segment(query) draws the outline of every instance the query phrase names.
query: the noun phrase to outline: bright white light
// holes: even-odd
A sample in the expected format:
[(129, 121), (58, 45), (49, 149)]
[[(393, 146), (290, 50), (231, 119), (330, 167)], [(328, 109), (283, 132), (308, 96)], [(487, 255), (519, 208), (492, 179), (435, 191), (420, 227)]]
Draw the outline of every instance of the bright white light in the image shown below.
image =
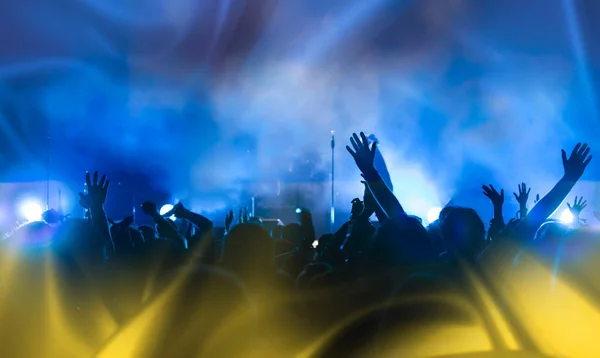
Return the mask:
[(42, 220), (43, 209), (41, 205), (36, 202), (32, 201), (27, 201), (21, 204), (20, 211), (21, 215), (29, 222), (38, 221)]
[(573, 222), (574, 218), (572, 214), (569, 209), (565, 209), (562, 213), (560, 217), (560, 221), (563, 223), (567, 224), (571, 224)]
[(427, 214), (427, 220), (430, 224), (431, 223), (435, 221), (439, 218), (440, 213), (442, 209), (439, 207), (434, 207), (430, 209)]
[(300, 214), (301, 213), (301, 209), (299, 208), (297, 208), (296, 211), (297, 214)]
[(166, 214), (174, 208), (175, 207), (171, 204), (166, 204), (161, 207), (159, 213), (160, 215), (164, 215)]
[[(173, 210), (174, 206), (171, 204), (165, 204), (160, 208), (159, 213), (162, 217), (163, 216), (172, 210)], [(173, 214), (169, 219), (174, 220), (176, 220), (176, 218)]]

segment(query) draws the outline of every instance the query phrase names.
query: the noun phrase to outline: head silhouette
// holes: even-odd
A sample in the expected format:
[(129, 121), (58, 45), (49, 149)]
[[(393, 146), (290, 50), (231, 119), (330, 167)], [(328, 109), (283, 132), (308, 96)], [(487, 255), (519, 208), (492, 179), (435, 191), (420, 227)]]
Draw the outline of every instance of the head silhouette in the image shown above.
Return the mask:
[(480, 217), (473, 209), (459, 207), (455, 207), (447, 210), (445, 208), (440, 215), (440, 227), (442, 234), (445, 248), (451, 251), (460, 253), (466, 257), (475, 258), (481, 251), (484, 247), (485, 243), (485, 227)]
[(224, 268), (239, 274), (245, 276), (254, 272), (259, 273), (273, 269), (274, 249), (273, 242), (267, 231), (260, 226), (255, 224), (239, 224), (232, 228), (224, 239), (223, 255), (221, 263)]
[(304, 242), (304, 237), (303, 233), (302, 228), (299, 224), (295, 223), (291, 223), (284, 226), (282, 232), (282, 239), (292, 244), (295, 249), (299, 248), (303, 246)]
[(372, 241), (370, 246), (365, 255), (364, 263), (377, 269), (391, 270), (408, 268), (423, 263), (431, 261), (435, 256), (427, 231), (419, 220), (414, 217), (407, 216), (402, 218), (387, 221), (384, 225), (380, 227)]

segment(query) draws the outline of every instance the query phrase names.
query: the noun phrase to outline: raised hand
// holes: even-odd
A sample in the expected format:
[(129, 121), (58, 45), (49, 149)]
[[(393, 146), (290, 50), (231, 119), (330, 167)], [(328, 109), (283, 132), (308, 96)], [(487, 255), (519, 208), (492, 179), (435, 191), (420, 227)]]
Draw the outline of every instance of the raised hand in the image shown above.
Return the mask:
[(120, 224), (126, 227), (129, 227), (133, 225), (134, 221), (134, 217), (132, 216), (128, 216), (122, 220)]
[(158, 214), (159, 216), (157, 206), (155, 203), (149, 201), (145, 201), (142, 205), (141, 208), (144, 213), (145, 214), (152, 217), (156, 217)]
[(537, 204), (540, 200), (540, 195), (538, 194), (536, 194), (536, 196), (534, 200), (534, 204)]
[(248, 210), (247, 208), (244, 208), (243, 214), (243, 218), (244, 222), (243, 220), (244, 223), (248, 223), (250, 219), (249, 215)]
[(128, 228), (132, 225), (134, 220), (133, 217), (134, 216), (129, 216), (120, 221), (121, 222), (116, 222), (113, 220), (109, 218), (108, 217), (108, 221), (111, 225), (116, 227), (121, 230), (124, 230)]
[(354, 159), (357, 166), (362, 173), (368, 178), (374, 174), (377, 174), (374, 165), (374, 159), (376, 151), (377, 146), (377, 142), (373, 142), (369, 149), (368, 141), (364, 133), (360, 132), (360, 139), (355, 132), (350, 139), (352, 147), (346, 146), (347, 151), (351, 154)]
[(92, 180), (89, 172), (86, 173), (86, 178), (87, 194), (79, 193), (80, 199), (79, 204), (86, 209), (102, 207), (105, 202), (107, 196), (107, 192), (110, 182), (106, 179), (106, 175), (102, 175), (102, 176), (99, 182), (98, 177), (98, 172), (96, 171), (93, 175), (93, 180)]
[(240, 224), (244, 223), (244, 218), (243, 209), (240, 209), (239, 212), (238, 219), (238, 223)]
[[(515, 198), (521, 207), (526, 207), (531, 189), (532, 188), (527, 188), (525, 183), (523, 183), (518, 186), (518, 195), (517, 193), (513, 193)], [(539, 196), (538, 194), (538, 198), (539, 200)]]
[(502, 206), (504, 202), (504, 193), (503, 188), (499, 193), (491, 184), (488, 186), (484, 185), (482, 186), (483, 192), (484, 195), (489, 198), (492, 203), (494, 207)]
[(234, 218), (234, 214), (232, 210), (231, 209), (227, 215), (226, 214), (225, 221), (225, 230), (228, 231), (229, 231), (233, 222)]
[(108, 188), (110, 183), (104, 174), (98, 181), (98, 172), (95, 171), (92, 178), (89, 172), (86, 172), (86, 181), (87, 193), (79, 193), (80, 199), (79, 204), (87, 210), (86, 214), (86, 218), (98, 232), (99, 236), (102, 240), (97, 242), (103, 248), (97, 252), (102, 258), (103, 262), (106, 258), (114, 253), (114, 244), (112, 240), (107, 217), (103, 206), (106, 200)]
[(167, 218), (173, 216), (173, 215), (177, 218), (184, 218), (187, 210), (181, 202), (175, 204), (172, 210), (171, 210), (162, 216)]
[(583, 197), (579, 197), (579, 202), (577, 195), (575, 198), (574, 204), (571, 206), (568, 202), (567, 205), (570, 211), (575, 218), (579, 217), (581, 212), (587, 205), (587, 201), (584, 201)]
[(576, 181), (580, 179), (584, 172), (587, 166), (593, 158), (589, 155), (590, 151), (588, 144), (584, 143), (583, 146), (580, 142), (573, 149), (568, 159), (565, 150), (562, 150), (562, 161), (565, 173), (565, 178), (571, 181)]

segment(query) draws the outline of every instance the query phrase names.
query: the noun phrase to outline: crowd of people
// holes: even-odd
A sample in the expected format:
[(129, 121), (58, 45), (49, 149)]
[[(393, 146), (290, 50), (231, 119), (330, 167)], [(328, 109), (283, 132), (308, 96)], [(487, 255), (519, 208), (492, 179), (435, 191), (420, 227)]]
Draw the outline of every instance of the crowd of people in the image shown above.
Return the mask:
[[(579, 215), (588, 203), (580, 197), (569, 207), (575, 219), (570, 226), (549, 219), (578, 182), (592, 158), (587, 144), (577, 144), (569, 154), (562, 150), (563, 175), (547, 195), (535, 197), (535, 205), (530, 209), (530, 189), (523, 182), (514, 195), (520, 205), (518, 216), (507, 221), (503, 216), (504, 191), (485, 184), (482, 193), (489, 198), (495, 212), (488, 229), (475, 210), (464, 207), (444, 207), (438, 220), (425, 227), (421, 219), (407, 212), (374, 166), (378, 144), (361, 133), (352, 135), (347, 149), (360, 171), (365, 190), (352, 203), (351, 217), (336, 232), (316, 237), (310, 211), (301, 211), (298, 222), (267, 229), (260, 218), (231, 211), (225, 219), (225, 233), (219, 233), (212, 221), (179, 203), (167, 215), (160, 215), (155, 203), (145, 202), (140, 209), (154, 221), (155, 226), (134, 226), (131, 216), (120, 221), (109, 220), (103, 204), (110, 193), (109, 180), (96, 172), (86, 174), (87, 192), (80, 194), (80, 205), (89, 213), (84, 220), (47, 215), (44, 222), (33, 222), (20, 228), (0, 244), (2, 282), (0, 316), (1, 357), (427, 357), (494, 351), (525, 351), (549, 354), (563, 353), (560, 342), (553, 345), (551, 336), (538, 337), (545, 327), (533, 329), (524, 319), (520, 297), (509, 303), (504, 300), (516, 281), (510, 270), (527, 266), (531, 259), (555, 268), (558, 255), (567, 263), (582, 263), (582, 255), (594, 249), (595, 230), (581, 221)], [(184, 231), (171, 218), (188, 223)], [(373, 215), (377, 216), (377, 229), (370, 220)], [(551, 286), (551, 279), (535, 284)]]

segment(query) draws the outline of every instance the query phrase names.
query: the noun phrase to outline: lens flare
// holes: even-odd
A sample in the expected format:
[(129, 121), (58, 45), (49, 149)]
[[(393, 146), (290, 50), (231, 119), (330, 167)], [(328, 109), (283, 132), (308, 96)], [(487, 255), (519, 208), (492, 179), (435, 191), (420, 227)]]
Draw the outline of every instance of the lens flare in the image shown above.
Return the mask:
[[(175, 207), (171, 204), (165, 204), (160, 208), (159, 213), (162, 217), (163, 216), (170, 212)], [(176, 217), (173, 215), (169, 217), (169, 219), (174, 220), (176, 220)]]
[(29, 222), (37, 221), (41, 221), (42, 219), (43, 210), (42, 206), (38, 203), (34, 201), (27, 201), (21, 204), (20, 212), (23, 217)]
[(442, 209), (439, 207), (434, 207), (430, 209), (427, 214), (427, 219), (429, 223), (436, 221), (439, 217), (440, 213)]
[(562, 223), (569, 224), (573, 223), (574, 218), (572, 214), (569, 209), (565, 209), (562, 213), (560, 217), (560, 220)]

